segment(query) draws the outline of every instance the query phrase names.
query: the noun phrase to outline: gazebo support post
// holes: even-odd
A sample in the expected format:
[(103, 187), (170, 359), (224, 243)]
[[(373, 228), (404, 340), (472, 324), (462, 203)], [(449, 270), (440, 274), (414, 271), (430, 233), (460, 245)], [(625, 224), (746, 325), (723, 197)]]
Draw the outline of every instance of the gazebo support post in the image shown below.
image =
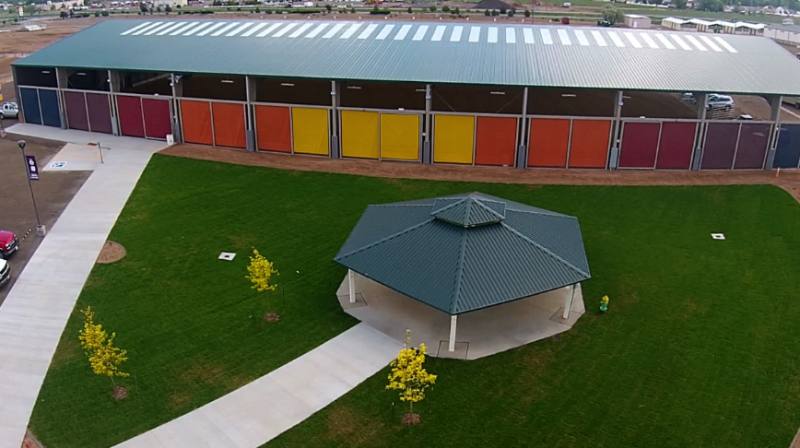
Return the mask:
[(570, 285), (570, 292), (568, 296), (566, 301), (563, 315), (563, 319), (569, 319), (574, 298), (575, 290), (575, 284)]
[(349, 297), (349, 302), (351, 303), (355, 303), (356, 301), (355, 282), (355, 278), (354, 273), (352, 270), (348, 269), (348, 275)]
[(448, 351), (453, 352), (455, 351), (456, 337), (457, 315), (451, 315), (450, 331), (449, 344)]

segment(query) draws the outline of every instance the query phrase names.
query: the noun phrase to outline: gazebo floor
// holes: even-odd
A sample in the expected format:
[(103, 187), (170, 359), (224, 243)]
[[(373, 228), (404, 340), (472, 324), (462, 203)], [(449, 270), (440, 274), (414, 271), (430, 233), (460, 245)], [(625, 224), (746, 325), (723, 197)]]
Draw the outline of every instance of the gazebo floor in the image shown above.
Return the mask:
[(562, 319), (565, 303), (571, 291), (568, 287), (481, 310), (459, 315), (457, 323), (456, 349), (453, 353), (448, 351), (450, 324), (450, 315), (406, 296), (360, 275), (355, 274), (356, 303), (350, 303), (347, 276), (337, 291), (338, 301), (348, 314), (399, 341), (405, 341), (406, 329), (411, 330), (411, 345), (426, 344), (429, 356), (472, 360), (498, 353), (564, 332), (570, 329), (585, 311), (580, 284), (576, 286), (571, 315), (568, 320)]

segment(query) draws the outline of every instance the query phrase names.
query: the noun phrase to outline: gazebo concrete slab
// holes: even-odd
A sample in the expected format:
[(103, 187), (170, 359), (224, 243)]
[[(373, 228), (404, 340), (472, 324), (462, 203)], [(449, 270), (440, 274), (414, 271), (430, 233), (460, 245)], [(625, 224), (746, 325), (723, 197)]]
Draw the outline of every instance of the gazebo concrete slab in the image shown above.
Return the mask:
[(455, 353), (448, 351), (450, 324), (450, 315), (431, 307), (355, 273), (355, 289), (364, 299), (367, 306), (352, 307), (349, 301), (349, 290), (346, 276), (336, 293), (345, 312), (396, 340), (404, 342), (407, 330), (412, 330), (410, 345), (426, 344), (429, 356), (472, 360), (498, 353), (558, 334), (569, 330), (585, 311), (580, 285), (576, 286), (569, 319), (563, 319), (563, 309), (571, 293), (570, 287), (563, 288), (500, 305), (464, 314), (458, 315)]
[(343, 309), (346, 310), (354, 308), (364, 307), (368, 305), (362, 293), (355, 293), (355, 302), (350, 302), (349, 297), (349, 293), (344, 294), (337, 294), (337, 297)]

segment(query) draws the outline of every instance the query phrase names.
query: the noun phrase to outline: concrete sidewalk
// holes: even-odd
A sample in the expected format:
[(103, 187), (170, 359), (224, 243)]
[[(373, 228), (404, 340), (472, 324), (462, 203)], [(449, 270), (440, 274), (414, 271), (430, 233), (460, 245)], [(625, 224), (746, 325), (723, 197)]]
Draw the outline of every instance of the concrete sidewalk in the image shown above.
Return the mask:
[(95, 166), (94, 171), (51, 229), (23, 271), (15, 274), (18, 279), (0, 309), (0, 448), (19, 448), (24, 438), (29, 418), (56, 347), (78, 296), (112, 228), (152, 154), (165, 146), (163, 142), (96, 134), (80, 131), (64, 130), (35, 125), (17, 124), (8, 129), (9, 133), (82, 144), (99, 141), (110, 148), (103, 164)]
[(352, 328), (299, 358), (237, 390), (172, 421), (120, 444), (116, 448), (257, 448), (320, 410), (386, 366), (397, 354), (403, 344), (362, 323)]

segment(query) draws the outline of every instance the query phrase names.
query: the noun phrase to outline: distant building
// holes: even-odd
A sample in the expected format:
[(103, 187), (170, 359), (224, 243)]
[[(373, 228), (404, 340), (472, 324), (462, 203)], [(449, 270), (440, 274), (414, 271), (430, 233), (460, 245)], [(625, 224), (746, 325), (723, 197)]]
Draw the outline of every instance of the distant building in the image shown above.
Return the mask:
[(649, 29), (651, 26), (651, 19), (647, 16), (635, 14), (626, 14), (624, 22), (626, 26), (630, 28), (645, 29)]
[(159, 6), (166, 6), (168, 5), (172, 7), (180, 6), (183, 7), (188, 5), (188, 0), (153, 0), (156, 7)]
[(751, 35), (764, 35), (765, 25), (760, 23), (738, 22), (730, 22), (722, 20), (707, 20), (695, 18), (689, 19), (683, 19), (670, 17), (662, 20), (662, 26), (675, 30), (690, 31), (695, 31), (709, 33), (740, 34)]
[(45, 3), (36, 5), (37, 9), (47, 11), (53, 10), (70, 9), (77, 7), (83, 6), (83, 0), (66, 0), (64, 1), (48, 1)]
[(763, 35), (780, 43), (792, 45), (800, 45), (800, 25), (769, 24), (764, 31)]
[(510, 10), (515, 9), (512, 5), (500, 0), (482, 0), (473, 8), (480, 10)]

